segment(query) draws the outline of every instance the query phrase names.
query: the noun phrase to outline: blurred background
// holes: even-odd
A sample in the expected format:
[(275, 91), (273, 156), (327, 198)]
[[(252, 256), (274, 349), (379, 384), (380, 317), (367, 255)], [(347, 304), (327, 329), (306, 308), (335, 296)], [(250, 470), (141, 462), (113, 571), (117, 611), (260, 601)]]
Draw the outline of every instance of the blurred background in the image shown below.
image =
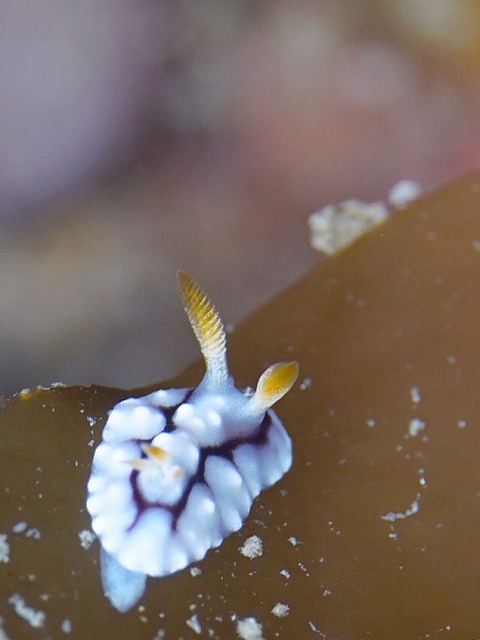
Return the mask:
[(299, 277), (322, 258), (309, 247), (307, 216), (326, 204), (354, 196), (366, 200), (382, 199), (400, 178), (414, 178), (428, 190), (480, 165), (480, 4), (475, 0), (89, 0), (78, 2), (4, 0), (0, 8), (0, 394), (51, 382), (132, 387), (155, 382), (175, 373), (199, 355), (176, 294), (175, 271), (182, 267), (191, 273), (215, 300), (225, 321), (231, 325)]

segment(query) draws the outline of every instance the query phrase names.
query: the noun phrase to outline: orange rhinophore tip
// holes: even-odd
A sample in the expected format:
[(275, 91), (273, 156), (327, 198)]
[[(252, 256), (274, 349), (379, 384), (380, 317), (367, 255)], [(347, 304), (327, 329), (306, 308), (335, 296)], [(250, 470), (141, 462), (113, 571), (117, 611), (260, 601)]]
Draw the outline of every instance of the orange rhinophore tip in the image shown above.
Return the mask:
[(228, 370), (226, 358), (226, 337), (222, 321), (215, 307), (206, 295), (186, 272), (180, 270), (177, 275), (183, 303), (189, 320), (200, 346), (205, 361), (208, 377), (216, 382), (224, 382), (228, 377)]
[(270, 407), (286, 394), (292, 387), (298, 376), (299, 368), (297, 362), (293, 361), (285, 363), (278, 363), (271, 366), (262, 374), (258, 382), (256, 391), (253, 397), (256, 404), (266, 409)]

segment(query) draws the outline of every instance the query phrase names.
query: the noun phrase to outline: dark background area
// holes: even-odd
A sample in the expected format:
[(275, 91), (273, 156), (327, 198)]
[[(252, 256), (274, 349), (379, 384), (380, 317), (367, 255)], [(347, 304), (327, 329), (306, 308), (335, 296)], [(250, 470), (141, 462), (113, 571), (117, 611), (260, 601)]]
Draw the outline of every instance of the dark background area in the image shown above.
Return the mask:
[(172, 375), (198, 353), (174, 289), (177, 268), (189, 270), (215, 301), (226, 323), (233, 323), (306, 272), (321, 257), (309, 247), (307, 217), (325, 204), (354, 196), (368, 200), (381, 199), (402, 177), (415, 179), (428, 189), (478, 166), (480, 153), (480, 5), (473, 0), (282, 0), (273, 2), (233, 1), (88, 0), (71, 4), (27, 1), (2, 3), (0, 23), (0, 393), (10, 393), (22, 387), (54, 382), (138, 386)]

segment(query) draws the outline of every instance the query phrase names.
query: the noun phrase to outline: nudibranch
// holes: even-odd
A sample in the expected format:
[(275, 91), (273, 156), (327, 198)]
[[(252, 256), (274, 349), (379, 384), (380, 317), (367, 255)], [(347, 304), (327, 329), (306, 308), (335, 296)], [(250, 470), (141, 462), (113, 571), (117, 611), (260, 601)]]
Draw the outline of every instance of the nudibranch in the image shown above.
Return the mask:
[(198, 387), (159, 390), (142, 397), (124, 399), (113, 407), (103, 430), (102, 441), (95, 450), (88, 486), (87, 509), (92, 519), (92, 527), (101, 544), (100, 564), (103, 590), (118, 611), (127, 611), (143, 595), (147, 576), (159, 577), (169, 575), (204, 557), (209, 549), (219, 546), (226, 536), (240, 529), (259, 493), (279, 480), (290, 468), (292, 461), (291, 440), (279, 419), (270, 407), (290, 390), (298, 375), (297, 362), (273, 364), (261, 376), (255, 389), (237, 390), (228, 369), (226, 354), (226, 335), (220, 316), (207, 296), (186, 272), (179, 272), (178, 281), (185, 310), (204, 357), (206, 372)]

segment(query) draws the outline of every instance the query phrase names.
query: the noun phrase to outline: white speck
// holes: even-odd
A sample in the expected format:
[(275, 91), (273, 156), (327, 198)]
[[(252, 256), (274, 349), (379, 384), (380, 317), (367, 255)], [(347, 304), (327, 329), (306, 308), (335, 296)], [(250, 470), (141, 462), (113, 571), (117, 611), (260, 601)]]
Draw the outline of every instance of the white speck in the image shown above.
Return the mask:
[(280, 572), (280, 574), (284, 576), (287, 579), (289, 579), (291, 574), (290, 575), (290, 571), (286, 569), (282, 569)]
[(326, 588), (325, 588), (323, 592), (323, 596), (326, 597), (328, 597), (332, 595), (332, 591), (330, 589)]
[(473, 240), (472, 244), (475, 251), (476, 251), (480, 252), (480, 240), (476, 239), (477, 240)]
[(238, 620), (236, 626), (236, 630), (239, 637), (243, 640), (263, 640), (263, 630), (262, 626), (256, 619), (252, 617), (242, 619)]
[(90, 439), (92, 440), (89, 440), (88, 445), (89, 447), (93, 447), (95, 443), (94, 439)]
[(201, 575), (202, 572), (200, 568), (195, 566), (190, 568), (190, 573), (192, 577), (196, 577), (200, 575)]
[(305, 390), (309, 388), (312, 384), (312, 380), (310, 377), (306, 377), (302, 382), (300, 385), (300, 389), (303, 390)]
[(366, 422), (366, 424), (368, 427), (373, 428), (376, 424), (376, 423), (374, 419), (368, 419)]
[(448, 364), (452, 365), (456, 363), (456, 357), (452, 355), (448, 355), (446, 358)]
[(423, 189), (419, 183), (413, 180), (403, 179), (396, 184), (390, 191), (388, 195), (388, 201), (394, 206), (398, 208), (403, 207), (410, 202), (416, 199), (421, 194)]
[(286, 617), (290, 612), (290, 608), (288, 604), (277, 602), (279, 603), (275, 604), (271, 611), (272, 614), (278, 617)]
[(92, 416), (87, 416), (87, 420), (90, 426), (92, 427), (96, 424), (97, 420), (97, 418)]
[(412, 387), (410, 390), (410, 395), (411, 403), (413, 404), (417, 404), (419, 403), (421, 399), (421, 395), (419, 390), (418, 387)]
[(61, 630), (66, 634), (70, 634), (72, 632), (73, 628), (72, 623), (70, 619), (66, 619), (62, 622), (61, 626)]
[(159, 629), (155, 635), (152, 640), (164, 640), (165, 636), (166, 638), (166, 633), (165, 629)]
[(39, 530), (36, 528), (31, 528), (26, 531), (25, 536), (29, 538), (34, 538), (32, 539), (38, 540), (41, 538), (41, 534)]
[(466, 427), (466, 421), (464, 420), (459, 420), (457, 423), (458, 428), (462, 429)]
[(0, 534), (0, 563), (8, 563), (10, 560), (10, 548), (6, 534)]
[(0, 640), (10, 640), (3, 628), (4, 619), (0, 616)]
[(422, 476), (419, 480), (419, 484), (423, 487), (425, 487), (427, 484), (426, 478)]
[(297, 546), (300, 544), (302, 544), (300, 540), (299, 540), (294, 536), (290, 536), (288, 539), (288, 540), (292, 546)]
[(328, 521), (328, 524), (330, 532), (331, 532), (338, 536), (341, 535), (341, 530), (337, 529), (336, 528), (333, 522), (334, 521)]
[(308, 623), (311, 629), (311, 630), (325, 638), (326, 637), (315, 624), (311, 621), (308, 622)]
[(310, 576), (310, 575), (307, 568), (306, 567), (301, 561), (300, 563), (299, 561), (298, 566), (309, 578)]
[(415, 418), (410, 421), (408, 428), (409, 435), (412, 437), (416, 437), (424, 428), (425, 430), (425, 422), (417, 418)]
[(381, 222), (388, 216), (387, 206), (382, 202), (366, 203), (352, 199), (336, 204), (330, 204), (310, 216), (308, 221), (311, 232), (311, 237), (310, 241), (313, 248), (330, 255), (351, 244), (367, 231)]
[(239, 550), (246, 557), (253, 559), (262, 556), (263, 552), (263, 542), (261, 538), (257, 535), (253, 535), (247, 538), (242, 546)]
[(36, 540), (40, 539), (41, 535), (40, 531), (36, 528), (33, 527), (27, 530), (28, 525), (26, 521), (22, 520), (15, 524), (12, 528), (12, 532), (17, 534), (25, 532), (25, 537), (36, 539)]
[(186, 625), (194, 631), (197, 635), (201, 635), (202, 629), (200, 623), (196, 614), (195, 614), (190, 617), (190, 618), (186, 620)]
[(96, 537), (95, 533), (93, 531), (86, 529), (84, 529), (78, 533), (78, 535), (80, 542), (81, 546), (85, 549), (89, 549)]
[(417, 494), (416, 498), (408, 508), (405, 512), (389, 512), (388, 514), (381, 516), (382, 520), (393, 522), (400, 519), (404, 519), (418, 512), (419, 506), (420, 494)]
[(39, 628), (43, 627), (45, 622), (45, 613), (39, 610), (36, 610), (26, 605), (24, 600), (17, 592), (9, 598), (8, 602), (13, 605), (16, 613), (30, 624), (32, 627)]

